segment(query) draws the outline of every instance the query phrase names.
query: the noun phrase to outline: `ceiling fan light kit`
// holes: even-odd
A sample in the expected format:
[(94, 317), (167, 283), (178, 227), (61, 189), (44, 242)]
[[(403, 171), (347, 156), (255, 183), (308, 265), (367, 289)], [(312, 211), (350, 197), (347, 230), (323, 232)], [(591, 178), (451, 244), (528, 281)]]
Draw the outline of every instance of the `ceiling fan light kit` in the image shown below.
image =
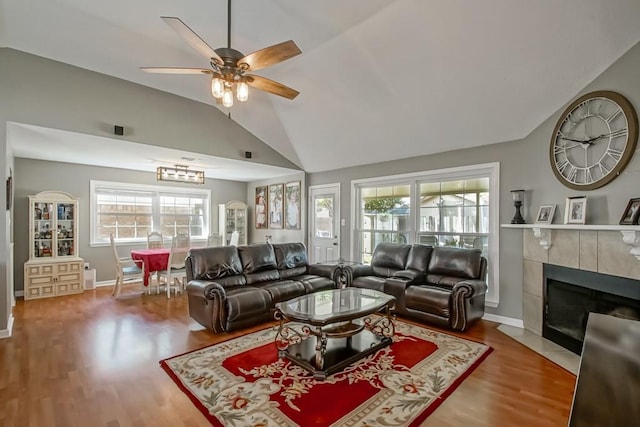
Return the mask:
[(228, 8), (227, 47), (213, 49), (178, 17), (161, 17), (177, 34), (195, 50), (209, 60), (211, 68), (151, 67), (141, 67), (142, 71), (151, 73), (170, 74), (211, 74), (211, 94), (227, 108), (232, 107), (234, 102), (234, 93), (237, 100), (241, 102), (247, 101), (249, 96), (249, 86), (273, 94), (293, 100), (299, 92), (278, 82), (256, 75), (246, 73), (250, 71), (256, 71), (284, 61), (302, 53), (297, 45), (291, 40), (267, 47), (246, 55), (236, 50), (231, 48), (231, 0), (228, 0)]

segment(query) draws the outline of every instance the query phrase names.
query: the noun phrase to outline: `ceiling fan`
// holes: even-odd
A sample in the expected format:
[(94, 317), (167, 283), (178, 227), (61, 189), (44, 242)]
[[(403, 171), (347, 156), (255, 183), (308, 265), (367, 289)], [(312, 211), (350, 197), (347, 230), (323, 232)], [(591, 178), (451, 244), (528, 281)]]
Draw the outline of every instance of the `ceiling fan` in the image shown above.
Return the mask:
[(209, 61), (211, 68), (155, 67), (139, 67), (143, 71), (151, 73), (172, 74), (204, 74), (211, 75), (211, 94), (226, 107), (233, 106), (234, 91), (238, 101), (246, 101), (248, 97), (248, 86), (290, 99), (295, 99), (299, 92), (278, 82), (256, 75), (246, 73), (252, 71), (256, 71), (284, 61), (300, 54), (302, 50), (291, 40), (267, 47), (246, 55), (236, 50), (231, 48), (231, 0), (228, 0), (227, 16), (228, 20), (227, 35), (227, 47), (213, 49), (199, 36), (180, 19), (176, 17), (161, 17), (174, 31), (196, 51), (206, 57)]

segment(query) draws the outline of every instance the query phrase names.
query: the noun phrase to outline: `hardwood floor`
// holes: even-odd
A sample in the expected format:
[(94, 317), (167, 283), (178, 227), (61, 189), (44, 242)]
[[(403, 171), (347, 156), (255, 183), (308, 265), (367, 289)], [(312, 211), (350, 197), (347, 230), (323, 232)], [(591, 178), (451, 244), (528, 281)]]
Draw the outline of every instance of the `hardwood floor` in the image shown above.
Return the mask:
[[(245, 332), (213, 335), (189, 318), (186, 295), (167, 300), (165, 295), (140, 295), (132, 288), (125, 288), (119, 300), (111, 298), (111, 288), (100, 288), (77, 295), (41, 300), (19, 301), (14, 309), (15, 320), (12, 337), (0, 341), (0, 426), (109, 426), (204, 426), (208, 422), (158, 365), (159, 360), (237, 336)], [(566, 426), (575, 382), (575, 376), (498, 331), (496, 323), (481, 321), (462, 336), (491, 345), (495, 350), (425, 422), (424, 426)]]

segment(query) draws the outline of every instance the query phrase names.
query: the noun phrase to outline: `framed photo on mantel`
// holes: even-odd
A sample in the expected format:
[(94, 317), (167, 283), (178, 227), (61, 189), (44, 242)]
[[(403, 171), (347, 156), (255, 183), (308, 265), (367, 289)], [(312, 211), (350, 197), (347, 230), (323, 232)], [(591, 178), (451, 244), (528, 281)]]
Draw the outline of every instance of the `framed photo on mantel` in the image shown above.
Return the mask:
[(580, 196), (578, 197), (569, 197), (566, 199), (565, 214), (565, 224), (586, 224), (586, 220), (587, 196)]
[(639, 221), (640, 211), (640, 198), (633, 198), (629, 200), (627, 205), (619, 223), (621, 225), (638, 225)]

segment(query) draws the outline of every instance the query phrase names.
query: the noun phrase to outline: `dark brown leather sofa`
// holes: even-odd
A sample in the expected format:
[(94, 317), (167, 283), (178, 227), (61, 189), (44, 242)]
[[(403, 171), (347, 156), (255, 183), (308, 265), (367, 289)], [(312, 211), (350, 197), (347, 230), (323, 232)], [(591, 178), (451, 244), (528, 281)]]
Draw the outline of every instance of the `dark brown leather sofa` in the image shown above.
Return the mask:
[(309, 265), (305, 246), (301, 243), (286, 243), (284, 244), (264, 244), (234, 247), (230, 246), (198, 248), (190, 250), (186, 259), (187, 291), (190, 316), (204, 326), (214, 332), (230, 331), (273, 320), (273, 309), (276, 303), (317, 291), (337, 288), (333, 278), (337, 267), (322, 265)]
[(423, 245), (409, 245), (382, 243), (375, 248), (371, 264), (351, 267), (352, 281), (351, 286), (374, 289), (393, 295), (396, 299), (395, 313), (429, 323), (457, 330), (463, 331), (472, 323), (483, 316), (486, 290), (487, 290), (486, 277), (487, 262), (479, 249), (467, 249), (448, 247), (434, 247)]

